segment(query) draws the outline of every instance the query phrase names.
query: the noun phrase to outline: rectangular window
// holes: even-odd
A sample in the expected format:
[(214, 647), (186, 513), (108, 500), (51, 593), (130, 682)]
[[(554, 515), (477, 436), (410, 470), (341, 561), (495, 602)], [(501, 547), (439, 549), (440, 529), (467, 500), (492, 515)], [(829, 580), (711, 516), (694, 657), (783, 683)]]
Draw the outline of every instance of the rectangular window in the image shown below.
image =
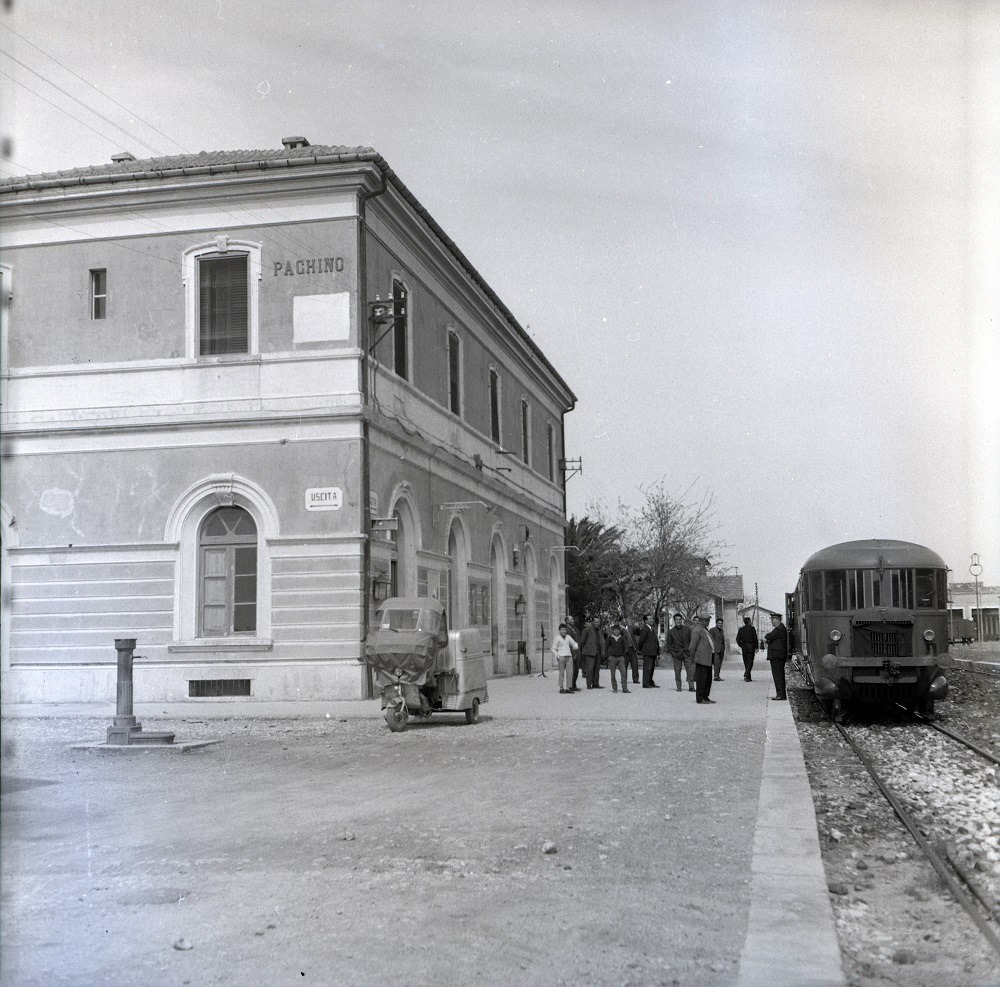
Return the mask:
[(928, 569), (915, 569), (915, 586), (916, 606), (920, 609), (945, 609), (946, 600), (938, 600), (938, 570)]
[(107, 278), (106, 269), (91, 269), (90, 274), (91, 296), (91, 320), (102, 320), (106, 318), (107, 306)]
[(460, 341), (456, 333), (449, 331), (448, 335), (449, 365), (449, 405), (451, 412), (457, 415), (461, 415), (461, 393), (460, 384), (461, 380)]
[(528, 402), (522, 399), (521, 404), (521, 440), (522, 448), (521, 453), (523, 462), (530, 466), (530, 415)]
[(845, 570), (831, 570), (824, 573), (825, 592), (824, 599), (824, 611), (847, 611), (847, 575)]
[(881, 606), (881, 579), (878, 572), (873, 571), (869, 573), (871, 590), (871, 601), (870, 606), (877, 607)]
[(547, 446), (548, 468), (548, 478), (550, 482), (555, 482), (555, 438), (553, 425), (549, 424), (547, 427)]
[(496, 370), (491, 369), (489, 374), (490, 392), (491, 437), (494, 442), (501, 443), (500, 412), (499, 378)]
[(849, 606), (851, 610), (863, 609), (866, 605), (865, 603), (864, 570), (848, 570)]
[(820, 612), (823, 608), (823, 576), (821, 572), (809, 572), (810, 587), (809, 594), (811, 608)]
[(394, 319), (393, 338), (394, 369), (396, 374), (404, 379), (408, 379), (408, 350), (407, 346), (408, 308), (408, 295), (406, 287), (397, 281), (393, 281), (393, 290)]
[(891, 606), (909, 610), (914, 609), (914, 591), (913, 570), (906, 569), (902, 570), (895, 569), (890, 571), (891, 601)]
[(203, 257), (199, 259), (199, 334), (201, 355), (216, 355), (248, 352), (248, 260), (246, 255)]

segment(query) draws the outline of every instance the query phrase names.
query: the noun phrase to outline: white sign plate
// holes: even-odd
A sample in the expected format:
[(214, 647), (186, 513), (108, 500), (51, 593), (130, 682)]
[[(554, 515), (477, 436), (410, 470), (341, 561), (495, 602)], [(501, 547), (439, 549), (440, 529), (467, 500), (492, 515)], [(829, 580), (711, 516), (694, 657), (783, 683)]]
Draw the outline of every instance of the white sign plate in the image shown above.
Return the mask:
[(305, 506), (307, 511), (326, 511), (339, 510), (342, 505), (342, 489), (335, 487), (327, 487), (323, 488), (310, 488), (305, 490)]

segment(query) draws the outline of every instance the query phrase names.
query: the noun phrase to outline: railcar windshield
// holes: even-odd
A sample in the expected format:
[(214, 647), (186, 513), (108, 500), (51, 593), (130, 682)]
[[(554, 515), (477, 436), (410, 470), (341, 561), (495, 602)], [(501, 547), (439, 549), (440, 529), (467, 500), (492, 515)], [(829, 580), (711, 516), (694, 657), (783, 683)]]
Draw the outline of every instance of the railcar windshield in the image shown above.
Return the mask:
[(857, 569), (814, 571), (803, 574), (801, 585), (804, 611), (846, 612), (886, 605), (906, 610), (923, 609), (945, 609), (947, 598), (947, 570), (932, 568), (904, 569), (886, 569), (881, 577), (878, 570)]

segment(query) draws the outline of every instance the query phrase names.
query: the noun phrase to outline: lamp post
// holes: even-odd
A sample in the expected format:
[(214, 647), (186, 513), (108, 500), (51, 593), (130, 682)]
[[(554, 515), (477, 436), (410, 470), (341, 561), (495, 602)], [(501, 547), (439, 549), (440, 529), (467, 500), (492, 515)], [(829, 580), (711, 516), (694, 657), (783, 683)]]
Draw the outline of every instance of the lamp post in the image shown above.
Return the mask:
[(969, 567), (969, 573), (974, 576), (975, 584), (977, 639), (981, 645), (983, 639), (982, 626), (982, 612), (980, 602), (979, 577), (982, 572), (982, 566), (980, 563), (978, 553), (973, 553), (971, 563)]

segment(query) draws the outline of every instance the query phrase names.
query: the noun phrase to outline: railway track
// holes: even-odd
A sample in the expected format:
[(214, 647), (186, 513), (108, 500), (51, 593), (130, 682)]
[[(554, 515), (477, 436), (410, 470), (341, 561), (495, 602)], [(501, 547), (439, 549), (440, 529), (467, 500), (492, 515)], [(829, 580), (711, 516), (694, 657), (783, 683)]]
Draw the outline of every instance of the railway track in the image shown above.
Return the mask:
[(962, 736), (924, 719), (923, 724), (934, 729), (917, 731), (918, 741), (914, 742), (914, 731), (891, 724), (846, 727), (836, 723), (837, 730), (855, 753), (928, 860), (995, 952), (1000, 956), (1000, 790), (997, 783), (997, 756)]

